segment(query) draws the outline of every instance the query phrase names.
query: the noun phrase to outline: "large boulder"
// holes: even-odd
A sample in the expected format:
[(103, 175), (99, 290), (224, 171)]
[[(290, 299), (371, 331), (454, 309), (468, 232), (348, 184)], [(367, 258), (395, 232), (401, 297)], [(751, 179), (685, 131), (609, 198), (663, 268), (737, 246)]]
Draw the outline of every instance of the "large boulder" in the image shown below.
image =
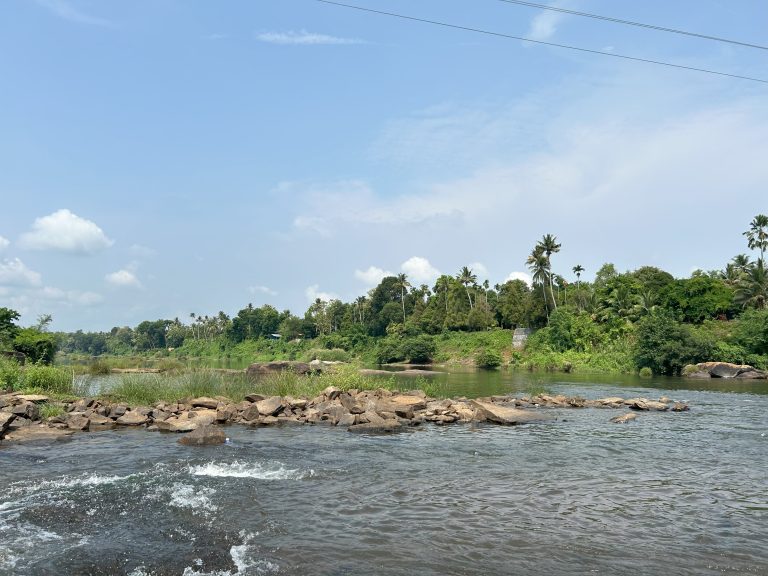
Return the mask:
[(199, 397), (194, 399), (190, 402), (193, 408), (198, 407), (206, 408), (216, 410), (219, 404), (219, 401), (213, 398), (207, 397)]
[(225, 433), (219, 428), (210, 425), (206, 425), (200, 427), (179, 439), (177, 442), (184, 445), (193, 446), (220, 445), (225, 443), (226, 439)]
[(5, 432), (16, 417), (16, 415), (11, 413), (4, 412), (0, 412), (0, 438), (3, 434)]
[(283, 406), (281, 397), (277, 396), (273, 396), (261, 401), (255, 403), (260, 415), (265, 416), (271, 416), (275, 415), (282, 410)]
[(5, 435), (5, 440), (17, 442), (34, 441), (54, 441), (69, 438), (75, 432), (74, 430), (53, 428), (43, 425), (28, 425), (9, 432)]
[(127, 426), (140, 426), (146, 424), (148, 421), (148, 417), (138, 411), (126, 411), (124, 414), (116, 419), (116, 423), (120, 425)]
[(744, 365), (722, 362), (705, 362), (700, 364), (686, 366), (683, 372), (686, 377), (693, 378), (722, 378), (729, 379), (733, 378), (748, 379), (768, 379), (768, 373), (757, 369), (749, 365)]
[(469, 403), (475, 408), (478, 415), (485, 420), (499, 424), (506, 425), (514, 425), (527, 423), (544, 420), (552, 419), (554, 417), (549, 414), (536, 411), (513, 408), (487, 402), (473, 400)]
[(257, 377), (284, 372), (291, 372), (302, 375), (311, 373), (312, 369), (307, 363), (292, 361), (274, 361), (270, 362), (261, 362), (251, 364), (246, 370), (247, 375), (253, 377)]
[(371, 422), (352, 425), (347, 428), (348, 431), (354, 433), (379, 434), (389, 434), (401, 431), (404, 429), (398, 420), (383, 420), (380, 422)]

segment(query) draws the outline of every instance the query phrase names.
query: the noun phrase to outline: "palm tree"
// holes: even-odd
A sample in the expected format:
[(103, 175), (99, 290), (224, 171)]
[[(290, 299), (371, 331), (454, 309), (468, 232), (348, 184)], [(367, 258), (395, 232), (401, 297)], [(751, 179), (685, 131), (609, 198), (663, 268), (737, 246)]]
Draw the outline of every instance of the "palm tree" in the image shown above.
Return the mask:
[(752, 306), (758, 309), (764, 309), (768, 304), (768, 275), (762, 258), (749, 268), (749, 269), (740, 279), (735, 292), (735, 301), (743, 307)]
[(403, 314), (403, 323), (405, 326), (406, 319), (405, 304), (405, 300), (406, 290), (411, 287), (410, 283), (408, 282), (406, 274), (402, 273), (397, 276), (397, 282), (395, 283), (395, 287), (401, 289), (401, 299)]
[(529, 256), (526, 262), (532, 275), (532, 281), (534, 285), (541, 285), (545, 308), (548, 318), (548, 304), (546, 296), (546, 285), (549, 277), (550, 263), (543, 250), (538, 244)]
[(761, 214), (756, 215), (750, 224), (750, 229), (742, 234), (747, 237), (749, 249), (758, 249), (760, 252), (760, 260), (764, 260), (764, 253), (768, 247), (768, 216)]
[(575, 274), (577, 278), (577, 288), (580, 284), (580, 277), (581, 273), (585, 271), (584, 267), (582, 265), (578, 264), (572, 268), (572, 270)]
[[(557, 243), (557, 238), (551, 234), (547, 234), (542, 237), (542, 240), (537, 245), (545, 255), (550, 268), (551, 270), (551, 255), (560, 251), (561, 244)], [(549, 274), (549, 280), (550, 286), (553, 296), (553, 302), (554, 310), (557, 310), (557, 304), (554, 299), (553, 286), (553, 279), (551, 274)]]
[(448, 311), (448, 293), (450, 289), (450, 285), (452, 281), (451, 277), (446, 275), (441, 275), (436, 281), (434, 288), (434, 293), (438, 294), (442, 291), (444, 296), (445, 312), (447, 317)]
[(361, 296), (356, 299), (355, 303), (357, 307), (359, 320), (360, 324), (364, 324), (363, 308), (367, 300), (365, 296)]
[(473, 303), (470, 294), (469, 290), (469, 286), (475, 284), (477, 280), (477, 276), (473, 274), (472, 270), (465, 266), (461, 270), (457, 278), (460, 283), (465, 286), (466, 293), (469, 301), (470, 309), (471, 311), (473, 308)]

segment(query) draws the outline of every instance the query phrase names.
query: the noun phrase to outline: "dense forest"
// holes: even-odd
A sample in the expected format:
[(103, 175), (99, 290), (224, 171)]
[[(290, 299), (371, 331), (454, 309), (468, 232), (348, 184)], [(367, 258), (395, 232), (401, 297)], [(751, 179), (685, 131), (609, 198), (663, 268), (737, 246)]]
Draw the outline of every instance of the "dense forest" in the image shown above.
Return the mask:
[(386, 277), (369, 293), (350, 302), (315, 300), (301, 317), (268, 305), (257, 307), (249, 304), (232, 317), (223, 312), (211, 316), (193, 313), (186, 318), (146, 320), (134, 327), (115, 327), (108, 332), (47, 333), (50, 316), (41, 317), (35, 327), (16, 327), (17, 312), (0, 307), (0, 349), (19, 350), (35, 361), (51, 362), (55, 350), (92, 356), (146, 353), (205, 355), (223, 354), (245, 342), (279, 340), (272, 348), (280, 351), (289, 342), (313, 340), (316, 348), (339, 350), (383, 363), (400, 361), (427, 362), (435, 356), (435, 338), (454, 333), (472, 333), (524, 327), (535, 330), (522, 354), (496, 348), (478, 363), (491, 366), (506, 362), (553, 368), (569, 367), (571, 357), (584, 367), (601, 368), (600, 357), (612, 356), (619, 359), (608, 368), (627, 371), (645, 368), (657, 374), (678, 374), (686, 364), (715, 359), (764, 367), (768, 362), (768, 284), (764, 257), (768, 244), (768, 216), (757, 215), (744, 233), (746, 245), (754, 254), (738, 254), (720, 270), (696, 271), (688, 278), (677, 278), (651, 265), (621, 273), (609, 262), (596, 271), (592, 283), (580, 280), (585, 269), (578, 264), (569, 271), (557, 270), (557, 255), (562, 247), (555, 236), (547, 234), (534, 246), (526, 262), (532, 278), (532, 286), (519, 279), (491, 286), (487, 280), (482, 281), (466, 266), (454, 276), (441, 275), (433, 285), (412, 286), (405, 274)]

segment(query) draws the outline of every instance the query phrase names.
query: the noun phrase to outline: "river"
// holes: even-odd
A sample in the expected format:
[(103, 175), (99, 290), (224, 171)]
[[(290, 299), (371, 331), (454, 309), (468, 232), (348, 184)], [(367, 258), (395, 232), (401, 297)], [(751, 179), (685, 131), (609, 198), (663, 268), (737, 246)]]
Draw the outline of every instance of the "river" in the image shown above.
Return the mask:
[(464, 372), (441, 378), (451, 393), (523, 392), (536, 388), (567, 395), (668, 397), (691, 404), (689, 413), (641, 413), (635, 422), (619, 425), (608, 422), (617, 410), (556, 409), (557, 421), (513, 427), (485, 425), (425, 426), (417, 431), (388, 436), (362, 436), (331, 428), (309, 427), (287, 429), (227, 427), (229, 442), (225, 446), (194, 448), (177, 445), (176, 436), (128, 429), (79, 435), (53, 445), (17, 444), (0, 447), (0, 574), (207, 575), (253, 574), (384, 575), (632, 574), (645, 575), (768, 574), (768, 387), (766, 383), (499, 373)]

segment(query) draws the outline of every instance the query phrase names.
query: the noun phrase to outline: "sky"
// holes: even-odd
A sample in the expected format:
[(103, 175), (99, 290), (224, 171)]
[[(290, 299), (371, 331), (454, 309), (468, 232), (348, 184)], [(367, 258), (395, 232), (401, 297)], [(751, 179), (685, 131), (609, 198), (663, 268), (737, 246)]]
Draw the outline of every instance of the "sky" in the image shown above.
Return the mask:
[[(153, 319), (236, 312), (248, 304), (268, 304), (302, 315), (315, 297), (352, 300), (375, 286), (384, 275), (405, 272), (415, 286), (468, 266), (493, 285), (526, 273), (525, 259), (542, 234), (555, 234), (563, 247), (552, 259), (553, 271), (571, 279), (573, 265), (582, 264), (587, 280), (607, 261), (621, 271), (652, 264), (684, 278), (695, 269), (718, 269), (747, 248), (742, 234), (755, 214), (768, 212), (768, 84), (592, 54), (374, 14), (308, 0), (231, 0), (225, 3), (182, 0), (4, 0), (0, 5), (0, 305), (20, 311), (22, 325), (34, 324), (40, 314), (53, 314), (52, 330), (103, 330)], [(348, 0), (349, 4), (520, 37), (768, 80), (768, 51), (490, 0)], [(556, 0), (548, 5), (764, 45), (768, 6), (764, 0)]]

